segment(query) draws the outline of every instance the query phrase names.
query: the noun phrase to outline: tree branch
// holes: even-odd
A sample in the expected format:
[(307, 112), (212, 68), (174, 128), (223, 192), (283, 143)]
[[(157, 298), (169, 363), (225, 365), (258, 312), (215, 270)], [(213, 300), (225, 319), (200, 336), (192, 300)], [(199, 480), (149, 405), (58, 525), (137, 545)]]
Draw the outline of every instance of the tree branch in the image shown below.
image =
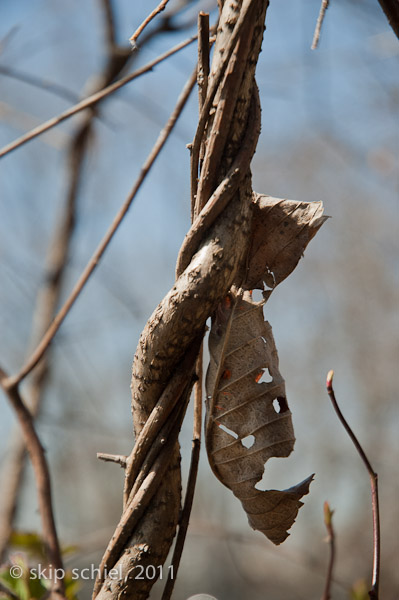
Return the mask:
[(136, 30), (133, 34), (129, 39), (130, 43), (132, 44), (133, 48), (136, 48), (138, 38), (147, 25), (161, 12), (165, 9), (167, 4), (170, 0), (162, 0), (159, 4), (146, 18)]
[(0, 158), (1, 158), (54, 127), (83, 110), (92, 106), (104, 98), (110, 95), (128, 83), (140, 76), (150, 71), (157, 65), (178, 52), (192, 43), (197, 39), (196, 35), (178, 44), (143, 67), (85, 99), (57, 116), (50, 119), (41, 125), (33, 129), (14, 141), (3, 147), (0, 151)]

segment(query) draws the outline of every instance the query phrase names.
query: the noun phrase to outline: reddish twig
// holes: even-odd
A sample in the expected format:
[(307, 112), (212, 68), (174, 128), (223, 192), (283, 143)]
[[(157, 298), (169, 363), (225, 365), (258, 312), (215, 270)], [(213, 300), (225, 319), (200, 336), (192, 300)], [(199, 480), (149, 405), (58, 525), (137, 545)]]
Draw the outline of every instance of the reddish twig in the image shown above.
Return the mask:
[(334, 529), (332, 523), (332, 516), (334, 512), (330, 508), (330, 507), (327, 501), (324, 504), (324, 522), (327, 530), (328, 536), (327, 540), (329, 544), (330, 550), (330, 554), (328, 567), (324, 591), (323, 593), (322, 600), (330, 600), (331, 596), (330, 592), (331, 588), (333, 570), (335, 559), (335, 534)]
[(145, 28), (158, 14), (164, 10), (169, 0), (162, 0), (159, 4), (146, 18), (136, 30), (133, 34), (129, 39), (130, 43), (131, 43), (133, 48), (136, 48), (137, 44), (137, 40), (139, 36)]
[(372, 586), (369, 592), (369, 597), (374, 600), (378, 600), (379, 594), (380, 553), (380, 541), (381, 537), (380, 530), (379, 502), (378, 489), (378, 475), (373, 469), (362, 447), (342, 413), (337, 403), (332, 383), (334, 374), (334, 370), (330, 370), (327, 376), (326, 385), (328, 394), (339, 419), (347, 432), (362, 460), (369, 474), (371, 487), (373, 526), (373, 563)]
[(139, 175), (129, 195), (115, 217), (113, 222), (80, 276), (71, 293), (58, 313), (37, 347), (18, 373), (6, 379), (5, 385), (9, 388), (16, 385), (25, 378), (28, 373), (36, 366), (46, 351), (63, 321), (95, 269), (131, 205), (136, 195), (154, 162), (162, 149), (187, 101), (196, 81), (196, 70), (184, 86), (176, 105), (168, 121), (159, 136), (154, 146), (142, 167)]
[(43, 532), (43, 538), (49, 563), (52, 568), (49, 572), (54, 574), (53, 578), (52, 591), (55, 599), (57, 597), (64, 598), (64, 587), (63, 580), (57, 578), (55, 574), (58, 569), (63, 569), (63, 565), (59, 542), (57, 535), (52, 505), (52, 499), (50, 475), (44, 451), (34, 426), (33, 418), (29, 411), (26, 407), (20, 395), (17, 385), (10, 386), (6, 384), (7, 380), (5, 372), (0, 368), (0, 383), (10, 402), (16, 414), (20, 424), (24, 438), (26, 447), (29, 453), (36, 479), (38, 492), (39, 508), (42, 522)]
[(313, 50), (317, 48), (319, 42), (321, 31), (321, 30), (326, 12), (329, 5), (329, 0), (322, 0), (322, 1), (317, 21), (314, 34), (312, 43), (311, 48)]
[(157, 65), (179, 51), (191, 44), (197, 39), (197, 34), (178, 44), (143, 67), (85, 99), (57, 116), (50, 119), (41, 125), (33, 129), (17, 139), (3, 147), (0, 151), (0, 158), (1, 158), (54, 127), (83, 110), (90, 107), (95, 104), (100, 100), (110, 95), (128, 83), (140, 76), (150, 71)]

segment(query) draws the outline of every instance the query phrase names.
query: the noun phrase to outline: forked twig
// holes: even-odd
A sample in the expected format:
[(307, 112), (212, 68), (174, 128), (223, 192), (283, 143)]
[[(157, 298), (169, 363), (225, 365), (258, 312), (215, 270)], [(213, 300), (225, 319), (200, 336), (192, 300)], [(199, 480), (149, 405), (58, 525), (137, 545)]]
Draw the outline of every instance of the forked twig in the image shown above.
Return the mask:
[(379, 594), (380, 553), (380, 540), (381, 536), (380, 531), (379, 501), (378, 490), (378, 475), (373, 469), (361, 445), (342, 413), (336, 400), (332, 383), (333, 381), (334, 371), (330, 370), (327, 376), (326, 385), (328, 394), (339, 419), (347, 432), (362, 460), (369, 474), (371, 487), (373, 526), (373, 563), (372, 586), (369, 592), (369, 597), (374, 600), (378, 600)]
[(318, 47), (319, 40), (320, 38), (321, 30), (326, 12), (329, 5), (329, 0), (322, 0), (322, 1), (317, 21), (311, 47), (312, 51)]
[(83, 271), (69, 296), (55, 317), (51, 325), (34, 351), (18, 373), (4, 380), (3, 384), (4, 388), (10, 388), (21, 382), (40, 360), (47, 349), (63, 321), (95, 269), (131, 205), (136, 195), (154, 162), (162, 149), (187, 101), (196, 81), (196, 71), (194, 71), (182, 90), (177, 103), (165, 126), (159, 135), (155, 144), (143, 165), (139, 175), (129, 195), (115, 217), (113, 222)]
[(197, 39), (197, 34), (178, 44), (143, 67), (121, 79), (83, 100), (65, 111), (54, 117), (3, 147), (0, 151), (0, 158), (1, 158), (54, 127), (83, 110), (95, 104), (100, 100), (108, 96), (136, 78), (150, 71), (157, 65), (179, 51), (191, 44)]
[(137, 40), (139, 36), (145, 28), (158, 14), (164, 10), (169, 0), (162, 0), (159, 4), (146, 18), (136, 30), (133, 34), (129, 39), (129, 41), (134, 49), (137, 45)]
[(330, 600), (331, 596), (330, 592), (331, 588), (333, 570), (335, 559), (335, 534), (334, 529), (332, 523), (332, 518), (334, 511), (331, 510), (328, 502), (326, 501), (324, 504), (324, 522), (327, 530), (328, 536), (327, 540), (329, 544), (330, 550), (330, 554), (328, 567), (323, 595), (321, 600)]

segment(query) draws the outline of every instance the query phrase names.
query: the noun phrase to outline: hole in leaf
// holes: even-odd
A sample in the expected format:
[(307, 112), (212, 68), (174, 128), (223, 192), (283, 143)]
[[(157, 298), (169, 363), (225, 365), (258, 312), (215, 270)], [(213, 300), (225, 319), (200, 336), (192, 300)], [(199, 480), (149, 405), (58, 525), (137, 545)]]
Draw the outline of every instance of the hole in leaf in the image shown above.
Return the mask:
[[(284, 490), (292, 484), (292, 475), (291, 468), (287, 463), (287, 457), (276, 457), (272, 456), (266, 461), (264, 471), (260, 480), (254, 485), (255, 489), (260, 491), (271, 490)], [(291, 461), (295, 460), (291, 456)], [(301, 469), (299, 466), (299, 472)]]
[(250, 448), (254, 445), (255, 441), (255, 437), (252, 435), (248, 435), (241, 440), (241, 444), (245, 447), (249, 449)]
[(255, 302), (259, 302), (263, 300), (263, 297), (262, 290), (258, 289), (254, 289), (252, 295), (252, 300)]
[(258, 383), (269, 383), (273, 381), (273, 377), (272, 377), (268, 368), (265, 368), (260, 372), (256, 375), (255, 380)]
[(236, 439), (238, 439), (238, 434), (237, 434), (233, 431), (225, 426), (226, 425), (220, 424), (219, 423), (219, 428), (229, 435), (235, 438)]
[(275, 411), (280, 414), (285, 412), (289, 410), (289, 409), (286, 398), (284, 397), (278, 397), (273, 400), (273, 406)]

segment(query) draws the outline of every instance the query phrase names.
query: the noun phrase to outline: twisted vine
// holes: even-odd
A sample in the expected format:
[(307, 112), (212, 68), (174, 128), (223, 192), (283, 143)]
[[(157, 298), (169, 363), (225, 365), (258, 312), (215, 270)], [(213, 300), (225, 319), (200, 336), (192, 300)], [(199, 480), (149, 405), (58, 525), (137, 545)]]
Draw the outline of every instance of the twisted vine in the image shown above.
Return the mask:
[[(179, 255), (176, 282), (152, 314), (140, 337), (132, 366), (132, 410), (136, 444), (126, 463), (124, 502), (124, 512), (103, 558), (93, 595), (101, 600), (128, 597), (140, 600), (147, 598), (155, 579), (137, 579), (137, 568), (151, 565), (156, 568), (165, 562), (178, 525), (181, 492), (180, 453), (177, 438), (194, 379), (194, 369), (207, 318), (213, 313), (232, 285), (242, 280), (250, 241), (253, 196), (250, 165), (260, 131), (260, 106), (254, 75), (262, 40), (267, 0), (234, 0), (223, 5), (220, 16), (208, 89), (192, 148), (192, 211), (198, 215), (186, 237)], [(112, 568), (117, 569), (118, 578), (108, 576)], [(203, 151), (200, 174), (198, 168), (201, 147)]]

